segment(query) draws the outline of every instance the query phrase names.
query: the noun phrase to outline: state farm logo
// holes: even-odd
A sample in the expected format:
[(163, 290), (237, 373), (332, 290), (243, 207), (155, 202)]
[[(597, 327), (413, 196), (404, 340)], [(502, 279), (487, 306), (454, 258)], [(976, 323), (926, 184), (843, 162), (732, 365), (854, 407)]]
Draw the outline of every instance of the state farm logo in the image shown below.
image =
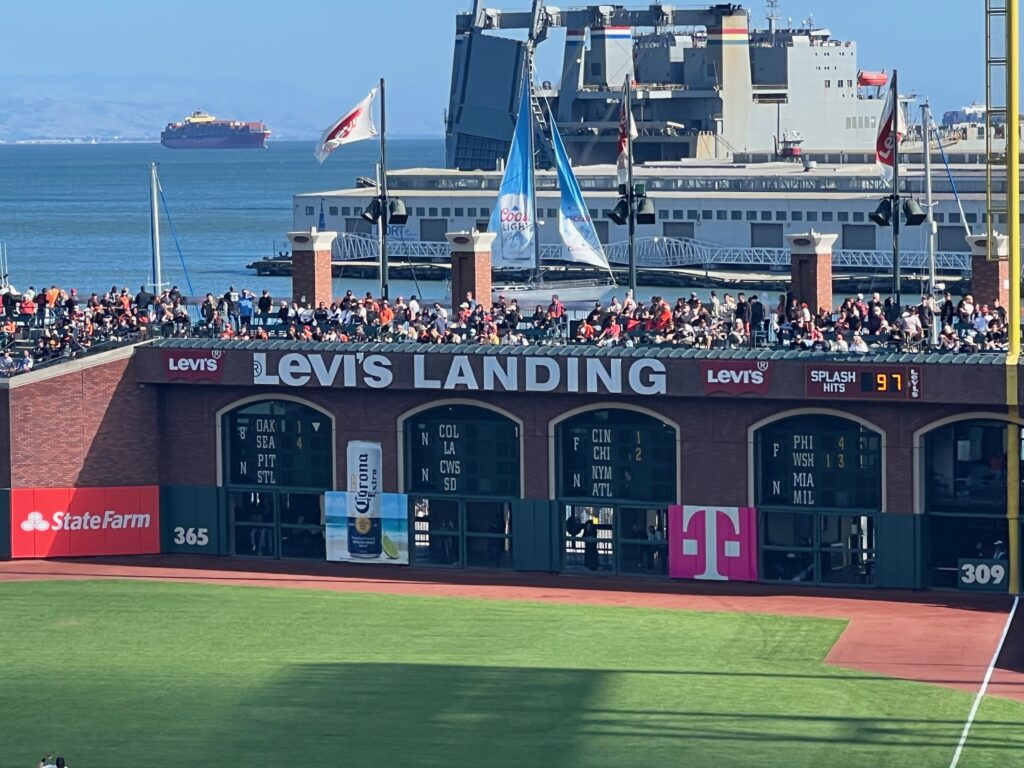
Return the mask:
[(762, 360), (756, 361), (732, 360), (728, 361), (702, 361), (700, 365), (704, 394), (724, 393), (729, 394), (751, 394), (766, 395), (769, 389), (771, 369), (771, 362)]
[(29, 533), (33, 532), (90, 530), (115, 530), (148, 529), (151, 524), (151, 515), (147, 513), (119, 513), (113, 510), (106, 510), (101, 513), (84, 512), (75, 514), (63, 511), (55, 511), (49, 520), (41, 511), (30, 511), (20, 525), (22, 530)]
[(168, 381), (186, 381), (193, 382), (202, 381), (219, 382), (221, 378), (223, 365), (222, 356), (224, 351), (217, 349), (212, 350), (164, 350), (165, 372)]
[(21, 529), (27, 532), (46, 531), (50, 529), (50, 524), (41, 512), (34, 511), (29, 513), (26, 519), (21, 524)]

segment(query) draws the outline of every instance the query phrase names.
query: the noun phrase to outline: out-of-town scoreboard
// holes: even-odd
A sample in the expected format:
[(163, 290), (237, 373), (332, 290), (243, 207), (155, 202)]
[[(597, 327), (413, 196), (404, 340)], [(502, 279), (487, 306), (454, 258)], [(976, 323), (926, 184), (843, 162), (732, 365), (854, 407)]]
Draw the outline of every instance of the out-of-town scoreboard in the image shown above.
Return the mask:
[(656, 419), (636, 412), (610, 409), (588, 412), (572, 418), (559, 426), (557, 445), (558, 455), (558, 498), (650, 502), (672, 504), (676, 499), (676, 436), (673, 428)]
[(430, 495), (434, 494), (464, 496), (495, 496), (513, 499), (520, 497), (520, 435), (517, 423), (493, 411), (466, 405), (455, 405), (436, 408), (416, 415), (405, 422), (406, 491), (411, 494)]
[(332, 487), (332, 428), (330, 419), (317, 411), (286, 401), (261, 402), (232, 412), (225, 418), (224, 431), (228, 451), (226, 484), (234, 486), (327, 488)]
[(758, 431), (758, 506), (879, 509), (881, 497), (881, 455), (880, 436), (856, 423), (848, 420), (825, 416), (803, 416), (770, 425)]

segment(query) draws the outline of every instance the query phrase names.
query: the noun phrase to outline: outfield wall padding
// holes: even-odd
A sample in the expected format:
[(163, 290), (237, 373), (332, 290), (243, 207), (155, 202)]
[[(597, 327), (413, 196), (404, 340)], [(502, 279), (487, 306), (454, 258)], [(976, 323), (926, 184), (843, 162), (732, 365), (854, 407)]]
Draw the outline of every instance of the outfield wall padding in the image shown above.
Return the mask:
[(226, 518), (218, 501), (218, 488), (211, 486), (161, 486), (161, 551), (165, 553), (178, 553), (220, 555), (228, 554), (230, 550)]

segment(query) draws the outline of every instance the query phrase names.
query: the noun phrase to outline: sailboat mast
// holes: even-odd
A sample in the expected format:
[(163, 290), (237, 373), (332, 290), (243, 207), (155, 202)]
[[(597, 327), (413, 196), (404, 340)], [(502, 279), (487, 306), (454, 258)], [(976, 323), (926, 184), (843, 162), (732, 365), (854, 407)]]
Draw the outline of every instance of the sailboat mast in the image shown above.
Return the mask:
[(162, 290), (159, 219), (158, 188), (157, 163), (151, 163), (150, 193), (152, 268), (154, 283), (154, 293), (159, 294)]
[(386, 120), (385, 79), (381, 77), (379, 86), (380, 102), (380, 156), (378, 193), (380, 202), (380, 217), (378, 222), (380, 249), (380, 273), (381, 299), (389, 300), (389, 263), (388, 254), (387, 231), (389, 216), (389, 197), (387, 183), (386, 139)]

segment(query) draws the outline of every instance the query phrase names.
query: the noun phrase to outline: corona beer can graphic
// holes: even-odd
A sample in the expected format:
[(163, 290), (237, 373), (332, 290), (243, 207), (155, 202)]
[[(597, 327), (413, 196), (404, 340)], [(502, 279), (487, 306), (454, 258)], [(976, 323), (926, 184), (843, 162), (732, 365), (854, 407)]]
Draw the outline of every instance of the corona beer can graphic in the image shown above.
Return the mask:
[(381, 467), (382, 459), (380, 443), (353, 441), (347, 445), (348, 502), (347, 515), (347, 547), (351, 557), (373, 559), (380, 558), (382, 551), (381, 494), (382, 475)]

